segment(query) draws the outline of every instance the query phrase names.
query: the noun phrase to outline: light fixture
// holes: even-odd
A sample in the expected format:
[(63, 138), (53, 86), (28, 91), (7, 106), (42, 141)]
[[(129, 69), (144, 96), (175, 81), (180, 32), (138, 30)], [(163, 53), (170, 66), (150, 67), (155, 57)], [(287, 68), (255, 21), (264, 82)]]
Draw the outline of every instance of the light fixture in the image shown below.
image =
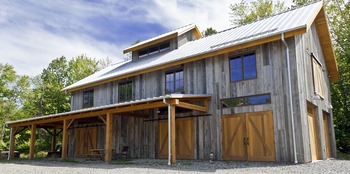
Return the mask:
[(210, 156), (209, 154), (210, 158), (210, 163), (212, 163), (214, 158), (214, 156), (213, 152), (210, 152)]
[(313, 94), (315, 95), (312, 95), (312, 100), (322, 100), (321, 96), (317, 94)]

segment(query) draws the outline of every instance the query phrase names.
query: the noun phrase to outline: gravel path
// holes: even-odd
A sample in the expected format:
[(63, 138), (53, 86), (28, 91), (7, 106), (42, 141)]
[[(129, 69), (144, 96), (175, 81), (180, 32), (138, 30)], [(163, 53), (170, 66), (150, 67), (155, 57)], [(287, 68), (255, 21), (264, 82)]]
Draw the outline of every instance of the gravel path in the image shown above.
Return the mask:
[(252, 173), (256, 174), (261, 173), (301, 173), (306, 174), (313, 173), (318, 174), (329, 173), (346, 174), (350, 173), (350, 161), (340, 160), (328, 160), (305, 164), (301, 164), (295, 165), (291, 163), (250, 162), (216, 161), (212, 163), (205, 161), (196, 160), (192, 161), (179, 160), (176, 166), (168, 166), (166, 160), (135, 159), (137, 160), (123, 161), (113, 161), (113, 163), (107, 164), (101, 161), (84, 161), (76, 162), (78, 161), (63, 162), (56, 160), (36, 160), (32, 161), (26, 160), (12, 161), (8, 162), (4, 160), (0, 161), (0, 174), (17, 174), (21, 173), (32, 174), (92, 174), (115, 173), (137, 173), (141, 174), (148, 173), (193, 173), (191, 174), (200, 173)]

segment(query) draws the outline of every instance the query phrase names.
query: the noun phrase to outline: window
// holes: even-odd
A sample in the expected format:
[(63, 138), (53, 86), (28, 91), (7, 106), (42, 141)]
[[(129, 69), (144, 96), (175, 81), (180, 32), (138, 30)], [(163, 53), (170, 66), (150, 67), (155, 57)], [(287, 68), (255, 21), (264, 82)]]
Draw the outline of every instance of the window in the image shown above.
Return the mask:
[(164, 43), (158, 44), (158, 45), (147, 48), (143, 50), (141, 50), (138, 52), (139, 58), (141, 58), (161, 52), (165, 51), (170, 49), (170, 42), (166, 42)]
[(315, 93), (316, 94), (323, 98), (324, 96), (324, 84), (323, 73), (322, 66), (316, 58), (312, 54), (312, 59), (313, 77), (313, 82)]
[(129, 82), (120, 83), (118, 87), (118, 101), (120, 102), (131, 101), (132, 99), (132, 81), (127, 81)]
[(256, 58), (255, 54), (249, 54), (247, 55), (241, 56), (232, 58), (230, 61), (230, 72), (231, 82), (239, 81), (244, 80), (252, 79), (257, 77), (256, 72)]
[(179, 70), (179, 71), (170, 72), (166, 73), (166, 93), (182, 93), (184, 90), (184, 85), (183, 70)]
[(92, 89), (91, 91), (87, 91), (83, 92), (83, 108), (86, 108), (93, 107), (94, 99), (94, 92)]
[(221, 100), (222, 108), (229, 108), (241, 106), (257, 105), (262, 104), (266, 104), (271, 103), (271, 99), (270, 94), (263, 94), (261, 95), (249, 96), (233, 98), (223, 99)]

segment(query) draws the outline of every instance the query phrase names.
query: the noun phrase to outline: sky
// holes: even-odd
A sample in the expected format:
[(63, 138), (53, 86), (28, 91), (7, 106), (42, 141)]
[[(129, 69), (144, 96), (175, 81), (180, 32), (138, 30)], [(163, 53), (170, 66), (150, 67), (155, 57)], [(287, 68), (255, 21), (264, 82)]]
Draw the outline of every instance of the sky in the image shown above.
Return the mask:
[[(64, 56), (69, 60), (80, 55), (84, 54), (89, 57), (99, 59), (109, 58), (115, 63), (121, 61), (124, 57), (122, 50), (128, 47), (137, 40), (145, 40), (192, 23), (196, 24), (201, 32), (210, 26), (218, 31), (233, 27), (230, 23), (230, 11), (229, 6), (241, 0), (0, 0), (0, 63), (13, 65), (15, 70), (19, 75), (27, 75), (32, 76), (39, 75), (49, 64), (53, 59)], [(287, 6), (291, 6), (292, 0), (284, 0)]]

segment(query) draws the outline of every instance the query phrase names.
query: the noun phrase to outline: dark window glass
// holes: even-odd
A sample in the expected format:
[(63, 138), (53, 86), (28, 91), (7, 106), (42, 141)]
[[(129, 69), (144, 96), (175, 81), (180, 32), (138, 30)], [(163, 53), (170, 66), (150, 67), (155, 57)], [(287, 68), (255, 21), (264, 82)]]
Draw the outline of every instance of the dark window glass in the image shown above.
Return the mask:
[(167, 73), (166, 76), (166, 93), (182, 93), (184, 89), (184, 84), (183, 71), (181, 70), (182, 71), (178, 71)]
[(120, 102), (131, 101), (132, 99), (132, 83), (130, 80), (129, 82), (121, 83), (119, 84), (118, 89), (118, 101)]
[(87, 92), (83, 92), (83, 108), (86, 108), (93, 107), (94, 98), (93, 93), (94, 95), (93, 91), (85, 91)]
[(166, 43), (159, 44), (155, 46), (147, 48), (148, 49), (143, 50), (138, 52), (139, 58), (141, 58), (146, 57), (146, 56), (155, 54), (160, 52), (165, 51), (170, 49), (170, 42), (166, 42)]
[(149, 48), (149, 55), (151, 55), (159, 52), (159, 50), (158, 46), (154, 47)]
[(161, 44), (159, 47), (159, 51), (161, 52), (167, 50), (171, 49), (170, 48), (170, 42), (166, 42), (168, 43)]
[(239, 57), (232, 58), (230, 61), (230, 70), (231, 82), (250, 79), (256, 78), (256, 59), (255, 54), (248, 54), (250, 55), (246, 55)]
[(223, 99), (221, 100), (222, 108), (228, 108), (242, 106), (255, 105), (271, 103), (271, 101), (270, 94), (264, 94), (262, 95), (250, 96), (234, 98)]
[(143, 50), (139, 51), (139, 57), (144, 57), (148, 55), (148, 50)]

